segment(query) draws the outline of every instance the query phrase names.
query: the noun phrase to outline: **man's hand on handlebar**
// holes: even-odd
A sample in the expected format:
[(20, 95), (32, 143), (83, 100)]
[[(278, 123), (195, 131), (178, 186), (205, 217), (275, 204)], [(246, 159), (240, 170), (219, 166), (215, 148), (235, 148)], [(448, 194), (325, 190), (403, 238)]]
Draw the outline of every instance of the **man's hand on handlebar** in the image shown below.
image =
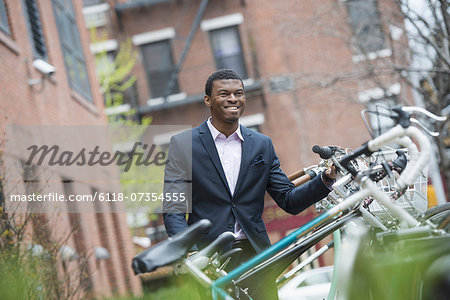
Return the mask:
[(336, 168), (334, 164), (330, 164), (325, 171), (323, 171), (321, 175), (323, 183), (326, 185), (330, 188), (331, 188), (331, 186), (335, 181), (337, 176), (337, 172)]
[(326, 179), (335, 180), (337, 176), (337, 172), (336, 168), (334, 164), (330, 164), (328, 168), (324, 171), (324, 176), (326, 176), (325, 180)]

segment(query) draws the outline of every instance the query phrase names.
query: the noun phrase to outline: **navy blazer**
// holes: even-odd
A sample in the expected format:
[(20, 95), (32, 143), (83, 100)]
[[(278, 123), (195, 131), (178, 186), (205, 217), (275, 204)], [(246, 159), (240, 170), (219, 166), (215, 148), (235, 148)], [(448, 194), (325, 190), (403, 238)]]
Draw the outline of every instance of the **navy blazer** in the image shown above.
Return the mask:
[[(280, 207), (288, 213), (297, 214), (326, 196), (330, 190), (321, 180), (321, 176), (317, 176), (312, 180), (296, 188), (280, 168), (280, 163), (273, 146), (270, 138), (262, 134), (252, 131), (241, 125), (241, 131), (243, 136), (241, 165), (234, 194), (231, 194), (212, 136), (205, 121), (200, 126), (176, 135), (171, 139), (165, 173), (164, 193), (175, 193), (184, 192), (193, 196), (188, 200), (192, 202), (191, 210), (186, 224), (185, 207), (179, 206), (180, 203), (164, 202), (164, 221), (168, 235), (172, 236), (201, 219), (208, 219), (213, 223), (212, 227), (196, 245), (202, 247), (214, 240), (217, 236), (226, 231), (233, 231), (236, 218), (245, 234), (257, 252), (269, 246), (270, 242), (262, 218), (266, 190)], [(229, 250), (231, 244), (222, 250)]]

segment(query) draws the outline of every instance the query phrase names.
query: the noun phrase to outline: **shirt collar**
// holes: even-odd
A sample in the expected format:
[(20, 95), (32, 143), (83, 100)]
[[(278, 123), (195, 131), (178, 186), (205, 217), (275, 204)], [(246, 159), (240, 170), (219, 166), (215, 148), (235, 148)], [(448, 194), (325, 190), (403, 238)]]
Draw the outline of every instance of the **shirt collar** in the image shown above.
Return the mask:
[[(221, 132), (217, 130), (214, 126), (211, 121), (212, 117), (209, 117), (207, 121), (207, 124), (210, 131), (214, 140), (216, 140), (217, 136), (222, 133)], [(238, 136), (241, 141), (244, 141), (244, 139), (241, 132), (240, 125), (239, 123), (239, 125), (235, 132), (230, 135), (230, 137), (234, 135), (235, 134)]]

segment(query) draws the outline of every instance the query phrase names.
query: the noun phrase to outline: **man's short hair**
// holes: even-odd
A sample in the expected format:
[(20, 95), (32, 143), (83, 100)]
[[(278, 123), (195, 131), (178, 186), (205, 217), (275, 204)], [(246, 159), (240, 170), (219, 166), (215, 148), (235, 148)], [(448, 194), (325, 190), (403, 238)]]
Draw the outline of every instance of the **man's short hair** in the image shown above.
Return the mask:
[(239, 80), (242, 84), (243, 88), (244, 86), (243, 82), (242, 80), (238, 74), (234, 71), (230, 69), (222, 69), (216, 71), (209, 76), (206, 82), (205, 87), (205, 93), (207, 96), (211, 96), (212, 87), (214, 81), (221, 80), (234, 79)]

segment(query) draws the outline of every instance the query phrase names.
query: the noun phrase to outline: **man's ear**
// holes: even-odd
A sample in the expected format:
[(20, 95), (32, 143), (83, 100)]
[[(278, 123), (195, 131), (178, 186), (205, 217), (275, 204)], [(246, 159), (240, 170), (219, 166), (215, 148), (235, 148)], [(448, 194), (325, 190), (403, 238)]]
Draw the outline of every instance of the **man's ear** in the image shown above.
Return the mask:
[(206, 95), (204, 97), (204, 104), (205, 102), (206, 106), (211, 107), (211, 103), (210, 99), (211, 100), (210, 96)]

